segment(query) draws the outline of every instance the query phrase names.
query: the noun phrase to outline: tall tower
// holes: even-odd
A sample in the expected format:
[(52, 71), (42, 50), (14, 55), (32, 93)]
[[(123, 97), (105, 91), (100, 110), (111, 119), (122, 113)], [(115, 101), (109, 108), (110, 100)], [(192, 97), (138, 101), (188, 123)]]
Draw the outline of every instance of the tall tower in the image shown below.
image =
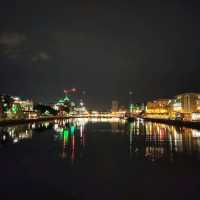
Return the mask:
[(118, 101), (114, 100), (112, 102), (112, 107), (111, 111), (114, 112), (118, 112), (118, 106), (119, 108)]

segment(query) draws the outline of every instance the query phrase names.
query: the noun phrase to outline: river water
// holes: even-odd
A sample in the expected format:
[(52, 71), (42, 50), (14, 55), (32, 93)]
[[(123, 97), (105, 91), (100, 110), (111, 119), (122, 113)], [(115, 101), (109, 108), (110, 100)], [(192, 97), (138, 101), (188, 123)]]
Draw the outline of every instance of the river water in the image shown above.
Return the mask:
[(78, 199), (92, 200), (106, 199), (118, 199), (122, 200), (137, 199), (200, 199), (200, 131), (198, 130), (181, 127), (175, 127), (157, 123), (145, 122), (140, 119), (134, 122), (129, 123), (123, 120), (115, 119), (77, 119), (75, 120), (70, 120), (46, 122), (13, 126), (0, 127), (0, 199)]

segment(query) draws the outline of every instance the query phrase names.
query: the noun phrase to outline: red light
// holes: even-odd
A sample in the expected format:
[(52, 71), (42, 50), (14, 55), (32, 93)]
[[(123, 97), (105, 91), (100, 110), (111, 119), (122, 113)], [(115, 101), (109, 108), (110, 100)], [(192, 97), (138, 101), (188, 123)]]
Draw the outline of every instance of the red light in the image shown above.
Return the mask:
[(73, 89), (68, 89), (68, 90), (66, 89), (65, 88), (64, 93), (77, 92), (77, 89), (75, 88), (71, 88)]

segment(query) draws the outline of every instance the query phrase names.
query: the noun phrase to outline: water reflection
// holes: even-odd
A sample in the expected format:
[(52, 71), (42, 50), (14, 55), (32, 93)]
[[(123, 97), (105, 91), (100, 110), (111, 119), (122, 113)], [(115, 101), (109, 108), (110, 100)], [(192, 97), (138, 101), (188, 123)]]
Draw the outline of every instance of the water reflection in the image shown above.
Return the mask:
[(55, 140), (59, 142), (60, 142), (60, 151), (59, 156), (63, 159), (69, 160), (72, 164), (82, 158), (86, 142), (85, 129), (85, 125), (87, 122), (88, 121), (84, 119), (80, 119), (78, 120), (74, 120), (56, 121), (54, 125), (54, 129), (56, 133), (55, 136)]
[[(6, 147), (12, 144), (19, 143), (24, 140), (31, 140), (35, 133), (40, 133), (48, 130), (48, 135), (53, 136), (54, 140), (51, 141), (53, 145), (55, 144), (57, 149), (55, 149), (56, 154), (60, 158), (73, 164), (84, 158), (86, 148), (89, 135), (97, 132), (100, 133), (107, 134), (112, 133), (112, 140), (114, 141), (117, 135), (128, 140), (127, 148), (128, 148), (131, 159), (144, 160), (144, 159), (153, 162), (159, 162), (161, 161), (174, 162), (183, 158), (194, 158), (200, 159), (200, 131), (198, 130), (188, 128), (171, 126), (157, 123), (145, 122), (140, 119), (130, 123), (126, 123), (124, 120), (116, 119), (99, 119), (95, 120), (89, 119), (73, 119), (69, 120), (57, 120), (50, 122), (35, 123), (5, 127), (0, 127), (0, 148)], [(124, 148), (124, 140), (123, 139), (120, 148)], [(101, 134), (95, 134), (95, 137), (101, 137)]]
[(0, 127), (0, 147), (5, 147), (11, 144), (17, 143), (23, 140), (28, 139), (32, 139), (33, 131), (33, 130), (36, 132), (41, 132), (47, 129), (51, 129), (52, 127), (52, 123), (48, 122), (41, 122), (43, 123), (21, 124), (23, 125), (8, 126)]
[(123, 134), (126, 133), (126, 129), (124, 128), (125, 124), (125, 121), (123, 120), (119, 120), (117, 121), (109, 121), (107, 122), (111, 123), (111, 132), (114, 134), (118, 134), (119, 133)]
[(4, 147), (10, 144), (17, 143), (22, 140), (27, 139), (33, 138), (32, 137), (32, 130), (30, 126), (31, 125), (20, 125), (22, 126), (17, 125), (19, 126), (5, 127), (0, 127), (0, 147)]
[(180, 128), (172, 126), (161, 124), (148, 122), (144, 123), (141, 119), (136, 121), (129, 124), (129, 145), (130, 157), (139, 159), (137, 158), (145, 159), (149, 160), (153, 162), (158, 161), (169, 161), (173, 162), (174, 161), (182, 156), (191, 156), (199, 158), (200, 148), (200, 131), (198, 130), (187, 128)]
[(90, 122), (94, 123), (99, 122), (114, 123), (118, 123), (121, 122), (119, 123), (124, 123), (127, 121), (124, 119), (112, 117), (110, 118), (90, 118), (89, 117), (88, 122)]

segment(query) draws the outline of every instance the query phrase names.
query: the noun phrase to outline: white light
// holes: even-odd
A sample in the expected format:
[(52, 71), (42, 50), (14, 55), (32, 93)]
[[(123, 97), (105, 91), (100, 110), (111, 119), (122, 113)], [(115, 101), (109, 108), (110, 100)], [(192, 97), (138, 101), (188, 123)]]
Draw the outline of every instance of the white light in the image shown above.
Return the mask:
[(192, 133), (192, 137), (199, 138), (200, 136), (200, 131), (198, 130), (194, 130), (193, 128)]
[(14, 138), (13, 143), (17, 143), (18, 142), (18, 138)]
[(6, 139), (6, 136), (4, 134), (3, 136), (3, 141), (7, 140)]
[(192, 119), (193, 121), (197, 121), (200, 120), (200, 113), (192, 113)]

